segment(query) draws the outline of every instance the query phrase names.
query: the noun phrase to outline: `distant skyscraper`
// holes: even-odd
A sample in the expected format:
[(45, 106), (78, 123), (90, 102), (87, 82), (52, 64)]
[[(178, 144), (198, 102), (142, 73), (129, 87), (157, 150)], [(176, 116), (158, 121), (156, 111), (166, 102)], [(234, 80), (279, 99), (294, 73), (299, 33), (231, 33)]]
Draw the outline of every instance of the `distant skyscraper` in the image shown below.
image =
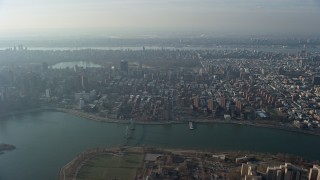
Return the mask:
[(79, 104), (79, 109), (83, 109), (85, 105), (85, 103), (83, 99), (81, 98), (80, 97)]
[(18, 45), (18, 49), (19, 51), (23, 51), (24, 49), (23, 45), (19, 44), (21, 45)]
[(50, 98), (50, 89), (46, 89), (45, 91), (46, 95), (46, 98)]
[(88, 81), (87, 76), (86, 78), (83, 74), (81, 77), (81, 86), (83, 90), (87, 88)]
[(278, 179), (283, 180), (287, 180), (304, 179), (308, 179), (308, 171), (305, 169), (300, 168), (293, 165), (289, 163), (285, 163), (285, 165), (282, 165), (274, 167), (269, 167), (267, 168), (266, 177), (267, 180), (276, 180)]
[(128, 61), (123, 61), (123, 59), (120, 63), (120, 70), (126, 73), (128, 73)]

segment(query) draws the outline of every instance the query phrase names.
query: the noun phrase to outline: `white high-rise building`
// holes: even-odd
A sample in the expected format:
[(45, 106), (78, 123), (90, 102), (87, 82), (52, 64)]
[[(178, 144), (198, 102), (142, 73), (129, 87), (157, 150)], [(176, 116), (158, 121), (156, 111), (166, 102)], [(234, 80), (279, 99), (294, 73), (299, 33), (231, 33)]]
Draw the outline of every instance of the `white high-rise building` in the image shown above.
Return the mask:
[(83, 109), (85, 105), (85, 101), (81, 98), (80, 97), (79, 104), (79, 109)]
[(50, 89), (47, 89), (45, 90), (46, 98), (50, 98)]
[(310, 169), (309, 174), (309, 175), (308, 179), (311, 180), (320, 180), (320, 166), (318, 165), (313, 165), (313, 168)]

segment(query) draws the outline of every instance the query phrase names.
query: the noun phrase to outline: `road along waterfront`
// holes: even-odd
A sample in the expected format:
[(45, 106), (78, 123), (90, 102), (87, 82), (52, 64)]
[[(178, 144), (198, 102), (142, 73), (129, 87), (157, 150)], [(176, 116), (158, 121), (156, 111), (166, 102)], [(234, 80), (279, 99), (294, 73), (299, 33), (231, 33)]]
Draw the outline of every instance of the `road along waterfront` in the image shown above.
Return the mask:
[(8, 179), (12, 180), (19, 179), (56, 179), (59, 171), (62, 166), (66, 164), (79, 153), (91, 148), (100, 147), (110, 147), (123, 145), (125, 142), (129, 146), (150, 146), (168, 148), (180, 148), (206, 150), (221, 150), (226, 151), (243, 150), (274, 153), (287, 153), (302, 156), (308, 159), (320, 159), (320, 155), (318, 151), (320, 148), (320, 140), (319, 136), (298, 133), (267, 128), (234, 124), (208, 123), (195, 123), (195, 130), (191, 131), (189, 129), (188, 124), (172, 124), (158, 125), (136, 124), (135, 129), (132, 133), (132, 138), (127, 141), (124, 137), (127, 124), (113, 123), (105, 123), (93, 121), (88, 121), (87, 119), (61, 112), (49, 111), (36, 112), (11, 116), (1, 119), (0, 124), (0, 142), (3, 142), (15, 145), (17, 149), (0, 155), (0, 179), (4, 180)]
[[(261, 121), (259, 120), (255, 121), (251, 121), (247, 120), (248, 121), (238, 120), (224, 120), (215, 118), (214, 120), (202, 119), (191, 119), (188, 121), (162, 121), (164, 122), (148, 121), (149, 122), (136, 120), (135, 119), (134, 123), (139, 124), (157, 125), (178, 124), (186, 123), (192, 121), (192, 122), (203, 123), (219, 123), (234, 124), (245, 125), (261, 127), (268, 128), (278, 129), (293, 132), (302, 133), (320, 136), (320, 132), (318, 131), (306, 130), (296, 128), (291, 125), (291, 127), (285, 126), (286, 125), (281, 125), (275, 121), (273, 120), (268, 121), (268, 120)], [(125, 120), (115, 119), (105, 117), (101, 117), (94, 114), (84, 112), (79, 110), (60, 108), (43, 107), (39, 109), (42, 110), (47, 110), (63, 112), (91, 120), (101, 122), (120, 123), (127, 124), (131, 122), (129, 120)]]

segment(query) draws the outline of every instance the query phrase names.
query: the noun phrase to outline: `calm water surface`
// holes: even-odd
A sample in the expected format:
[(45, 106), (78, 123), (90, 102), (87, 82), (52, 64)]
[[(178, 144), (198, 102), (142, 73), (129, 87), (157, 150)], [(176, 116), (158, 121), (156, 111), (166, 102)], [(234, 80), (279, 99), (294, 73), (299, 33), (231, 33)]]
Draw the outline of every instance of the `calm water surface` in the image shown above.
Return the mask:
[[(39, 112), (0, 119), (0, 143), (3, 142), (15, 145), (17, 149), (13, 151), (0, 155), (0, 180), (41, 179), (56, 179), (59, 169), (76, 155), (86, 149), (101, 146), (116, 146), (125, 143), (124, 137), (125, 131), (127, 125), (121, 124), (96, 122), (59, 112)], [(195, 130), (190, 131), (187, 124), (180, 124), (176, 125), (137, 125), (132, 138), (127, 145), (139, 145), (176, 148), (227, 150), (245, 150), (276, 153), (289, 153), (303, 156), (310, 159), (316, 159), (320, 160), (320, 137), (272, 129), (256, 127), (227, 124), (197, 124)]]

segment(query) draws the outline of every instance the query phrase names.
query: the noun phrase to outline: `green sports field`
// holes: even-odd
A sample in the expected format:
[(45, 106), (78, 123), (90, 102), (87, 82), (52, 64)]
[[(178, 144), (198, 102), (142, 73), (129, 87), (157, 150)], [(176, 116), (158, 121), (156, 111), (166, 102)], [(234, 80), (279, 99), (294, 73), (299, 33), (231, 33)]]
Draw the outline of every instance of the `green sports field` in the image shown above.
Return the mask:
[(128, 180), (133, 179), (136, 173), (137, 167), (138, 169), (141, 165), (143, 161), (143, 154), (136, 154), (130, 153), (132, 154), (124, 154), (122, 157), (110, 155), (101, 155), (96, 157), (85, 163), (85, 164), (80, 170), (77, 177), (78, 180), (106, 180), (106, 179), (110, 180), (114, 179), (123, 180)]

